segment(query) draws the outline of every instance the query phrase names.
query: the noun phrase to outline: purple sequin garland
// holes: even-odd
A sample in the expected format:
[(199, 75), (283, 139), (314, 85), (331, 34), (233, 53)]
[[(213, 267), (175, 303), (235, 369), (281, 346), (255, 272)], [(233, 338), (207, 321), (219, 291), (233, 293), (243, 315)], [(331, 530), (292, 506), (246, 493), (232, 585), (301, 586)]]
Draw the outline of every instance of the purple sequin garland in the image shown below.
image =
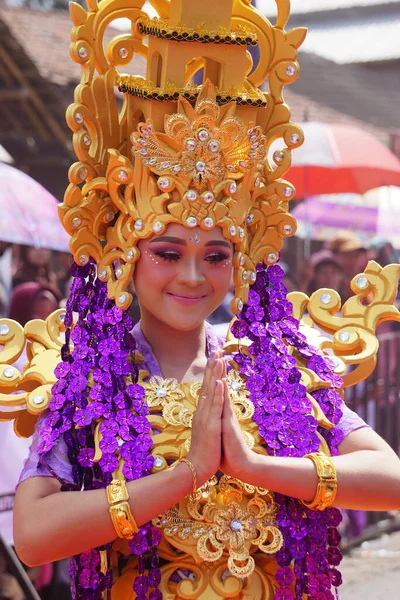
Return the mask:
[[(246, 378), (251, 400), (255, 406), (254, 419), (265, 442), (269, 455), (302, 458), (305, 454), (318, 451), (320, 443), (317, 431), (325, 438), (333, 455), (338, 454), (338, 446), (343, 438), (343, 433), (336, 427), (328, 431), (321, 428), (311, 414), (312, 406), (306, 395), (306, 387), (300, 383), (301, 376), (294, 357), (289, 350), (295, 351), (320, 378), (331, 383), (331, 388), (318, 390), (312, 394), (328, 417), (336, 426), (342, 415), (340, 407), (342, 400), (336, 389), (341, 386), (341, 378), (334, 374), (332, 361), (307, 343), (305, 336), (299, 332), (299, 323), (292, 315), (292, 306), (286, 298), (288, 292), (282, 282), (283, 270), (277, 265), (267, 267), (261, 264), (257, 267), (257, 279), (249, 293), (248, 301), (231, 330), (237, 339), (248, 337), (252, 342), (250, 349), (251, 357), (240, 352), (233, 357), (240, 366), (240, 371)], [(334, 600), (332, 588), (341, 585), (341, 576), (337, 568), (342, 558), (339, 548), (340, 536), (336, 528), (341, 520), (340, 511), (332, 507), (324, 511), (310, 511), (297, 500), (280, 495), (275, 495), (279, 507), (277, 521), (284, 538), (284, 545), (277, 554), (278, 570), (276, 575), (277, 589), (273, 600), (302, 600), (306, 596), (318, 600)]]
[[(53, 387), (53, 394), (38, 450), (44, 465), (48, 454), (62, 435), (68, 448), (68, 457), (72, 465), (75, 486), (62, 481), (62, 489), (87, 490), (107, 487), (121, 455), (124, 460), (123, 472), (128, 481), (148, 475), (153, 467), (151, 430), (143, 388), (135, 383), (126, 383), (126, 376), (130, 374), (133, 382), (137, 382), (137, 369), (133, 363), (135, 343), (131, 332), (133, 325), (132, 319), (107, 298), (107, 286), (96, 279), (94, 265), (83, 267), (73, 266), (74, 279), (65, 314), (66, 342), (62, 350), (62, 361), (56, 368), (57, 383)], [(326, 440), (334, 455), (343, 436), (338, 427), (328, 431), (321, 429), (310, 414), (311, 407), (294, 358), (289, 352), (289, 347), (294, 348), (320, 377), (331, 383), (331, 389), (318, 390), (313, 395), (333, 423), (337, 424), (341, 416), (341, 398), (335, 389), (341, 386), (341, 379), (332, 373), (332, 362), (310, 345), (298, 330), (298, 322), (291, 316), (292, 308), (286, 297), (286, 290), (282, 282), (283, 270), (278, 266), (266, 267), (260, 264), (257, 269), (257, 280), (250, 291), (248, 301), (232, 330), (237, 338), (249, 337), (253, 342), (250, 348), (252, 358), (240, 353), (235, 356), (242, 374), (248, 378), (247, 385), (255, 408), (254, 419), (271, 455), (300, 457), (319, 448), (318, 431)], [(297, 500), (277, 495), (279, 510), (277, 520), (284, 537), (284, 545), (277, 555), (278, 564), (276, 600), (302, 600), (305, 593), (317, 600), (333, 600), (332, 588), (341, 584), (340, 572), (336, 568), (342, 558), (339, 549), (340, 536), (336, 529), (342, 517), (336, 508), (320, 512), (309, 511)], [(129, 543), (130, 552), (138, 557), (138, 574), (133, 585), (138, 600), (163, 600), (158, 588), (161, 578), (157, 548), (162, 532), (148, 523)], [(70, 565), (72, 595), (78, 600), (100, 600), (103, 590), (111, 590), (112, 580), (111, 568), (104, 574), (100, 569), (100, 550), (110, 552), (109, 544), (72, 557)], [(100, 427), (102, 458), (94, 464), (94, 429), (96, 421), (104, 418)], [(71, 334), (72, 312), (78, 313), (78, 322)], [(70, 350), (70, 339), (75, 346)]]
[[(62, 489), (87, 490), (105, 488), (112, 479), (112, 473), (119, 465), (119, 455), (124, 461), (123, 472), (128, 482), (150, 474), (154, 460), (150, 452), (152, 446), (151, 431), (144, 391), (137, 383), (137, 369), (134, 365), (135, 342), (131, 333), (134, 320), (107, 298), (107, 286), (95, 278), (95, 266), (90, 264), (85, 267), (72, 266), (73, 282), (65, 314), (66, 338), (61, 361), (55, 371), (58, 380), (52, 389), (52, 397), (38, 449), (42, 462), (46, 465), (46, 456), (62, 435), (68, 450), (68, 457), (72, 467), (75, 486), (62, 481)], [(130, 552), (138, 557), (138, 574), (132, 586), (139, 600), (162, 600), (162, 595), (158, 588), (161, 579), (157, 547), (161, 539), (161, 531), (149, 523), (142, 527), (129, 543)], [(79, 600), (100, 600), (103, 591), (112, 589), (112, 573), (110, 567), (105, 574), (101, 570), (101, 551), (110, 552), (111, 543), (103, 547), (84, 552), (70, 560), (71, 589), (73, 597)], [(103, 419), (99, 429), (102, 455), (98, 462), (94, 463), (94, 428), (97, 419)], [(71, 334), (73, 312), (78, 313), (78, 320)], [(130, 374), (132, 383), (125, 380)], [(74, 345), (71, 353), (70, 340)]]

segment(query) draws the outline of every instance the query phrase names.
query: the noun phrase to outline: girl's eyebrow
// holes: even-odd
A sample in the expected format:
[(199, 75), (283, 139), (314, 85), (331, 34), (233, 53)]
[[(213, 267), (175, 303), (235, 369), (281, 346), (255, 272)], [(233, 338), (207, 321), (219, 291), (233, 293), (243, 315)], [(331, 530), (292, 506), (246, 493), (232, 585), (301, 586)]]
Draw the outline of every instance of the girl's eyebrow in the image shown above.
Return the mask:
[[(153, 239), (148, 243), (162, 242), (166, 242), (184, 246), (186, 245), (186, 241), (184, 239), (170, 236), (161, 236)], [(228, 241), (220, 240), (213, 240), (206, 243), (205, 244), (206, 247), (213, 246), (222, 246), (226, 247), (230, 249), (231, 245)]]

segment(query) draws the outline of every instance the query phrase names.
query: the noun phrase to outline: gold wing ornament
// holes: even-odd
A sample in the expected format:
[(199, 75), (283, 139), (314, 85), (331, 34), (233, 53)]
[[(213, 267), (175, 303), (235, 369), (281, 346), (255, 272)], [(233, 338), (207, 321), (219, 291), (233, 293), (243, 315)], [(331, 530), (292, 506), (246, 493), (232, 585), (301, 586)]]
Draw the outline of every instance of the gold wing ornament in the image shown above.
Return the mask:
[(53, 371), (61, 359), (61, 349), (64, 343), (63, 334), (65, 330), (63, 322), (65, 311), (61, 309), (52, 313), (45, 321), (35, 320), (28, 322), (24, 328), (14, 321), (7, 319), (0, 319), (0, 343), (2, 347), (0, 369), (0, 421), (14, 421), (14, 430), (19, 437), (31, 437), (39, 415), (47, 409), (51, 398), (51, 387), (57, 381)]
[[(291, 150), (302, 143), (303, 135), (299, 127), (290, 121), (290, 111), (284, 101), (283, 88), (298, 77), (297, 51), (305, 36), (305, 28), (285, 31), (289, 14), (289, 0), (277, 1), (277, 20), (274, 26), (247, 1), (225, 0), (196, 3), (183, 0), (149, 2), (158, 15), (151, 19), (144, 10), (144, 0), (89, 0), (88, 11), (78, 4), (69, 4), (73, 23), (71, 57), (82, 66), (81, 82), (76, 89), (74, 102), (67, 111), (67, 121), (73, 132), (73, 145), (78, 158), (69, 171), (70, 182), (59, 210), (61, 221), (71, 237), (70, 247), (77, 264), (85, 264), (92, 258), (97, 264), (99, 278), (107, 283), (109, 297), (125, 310), (133, 300), (127, 289), (140, 253), (139, 240), (163, 233), (168, 223), (180, 223), (189, 228), (198, 226), (206, 230), (218, 226), (235, 246), (234, 273), (235, 296), (231, 310), (239, 312), (247, 298), (249, 286), (255, 278), (255, 265), (263, 259), (268, 265), (277, 262), (283, 239), (295, 234), (297, 224), (287, 210), (296, 190), (282, 178), (291, 164)], [(145, 64), (146, 76), (129, 75), (132, 60), (140, 57)], [(261, 59), (251, 75), (252, 60), (246, 46), (259, 43)], [(113, 21), (121, 18), (128, 19), (131, 29), (125, 34), (114, 34)], [(203, 85), (193, 83), (192, 76), (204, 66)], [(282, 139), (282, 149), (272, 154), (271, 143)], [(269, 89), (266, 93), (258, 87), (264, 80)]]

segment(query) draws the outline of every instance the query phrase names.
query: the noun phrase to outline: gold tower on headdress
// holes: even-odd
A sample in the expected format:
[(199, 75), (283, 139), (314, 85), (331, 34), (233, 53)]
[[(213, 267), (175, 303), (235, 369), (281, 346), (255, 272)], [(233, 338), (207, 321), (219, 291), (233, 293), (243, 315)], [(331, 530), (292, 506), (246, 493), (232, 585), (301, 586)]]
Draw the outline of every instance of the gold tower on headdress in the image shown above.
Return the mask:
[[(76, 261), (83, 265), (91, 258), (97, 262), (99, 278), (107, 282), (109, 295), (121, 308), (127, 308), (132, 300), (127, 288), (140, 254), (137, 244), (143, 238), (163, 232), (169, 223), (180, 223), (187, 227), (221, 228), (224, 236), (234, 244), (235, 294), (232, 309), (237, 313), (245, 302), (259, 260), (272, 265), (278, 258), (283, 238), (295, 234), (295, 222), (288, 212), (288, 202), (294, 195), (294, 188), (281, 178), (290, 167), (291, 149), (302, 143), (302, 131), (290, 121), (290, 111), (283, 98), (283, 85), (293, 82), (298, 75), (297, 50), (305, 37), (305, 28), (284, 31), (289, 15), (289, 0), (278, 1), (275, 27), (245, 0), (203, 0), (199, 3), (188, 0), (151, 0), (159, 16), (152, 19), (142, 10), (144, 1), (104, 0), (99, 3), (89, 0), (87, 13), (79, 4), (70, 4), (73, 22), (71, 55), (82, 67), (82, 77), (67, 115), (78, 160), (70, 169), (70, 183), (60, 210), (61, 219), (71, 238), (70, 247)], [(106, 39), (106, 30), (113, 19), (125, 17), (131, 21), (131, 32)], [(143, 56), (147, 65), (146, 78), (123, 74), (136, 53)], [(259, 43), (260, 59), (254, 70), (248, 46)], [(270, 156), (270, 145), (280, 137), (283, 149)], [(202, 67), (204, 71), (202, 85), (197, 86), (192, 78)], [(123, 95), (123, 105), (120, 111), (115, 94), (117, 87)], [(270, 88), (264, 92), (258, 87), (265, 82)]]

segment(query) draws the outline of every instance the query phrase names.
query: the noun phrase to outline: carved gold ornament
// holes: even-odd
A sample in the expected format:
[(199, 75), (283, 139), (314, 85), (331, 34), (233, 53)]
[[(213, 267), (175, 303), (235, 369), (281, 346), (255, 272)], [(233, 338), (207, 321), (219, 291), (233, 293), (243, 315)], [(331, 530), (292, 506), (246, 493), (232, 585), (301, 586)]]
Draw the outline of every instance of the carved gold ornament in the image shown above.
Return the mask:
[[(157, 0), (149, 1), (157, 15), (152, 21), (143, 9), (144, 0), (101, 0), (88, 0), (88, 12), (78, 3), (69, 4), (73, 22), (71, 56), (82, 68), (81, 82), (76, 89), (74, 102), (67, 111), (67, 121), (73, 132), (73, 143), (78, 161), (70, 167), (70, 182), (59, 210), (61, 221), (71, 237), (70, 247), (76, 262), (83, 265), (93, 258), (98, 267), (98, 278), (107, 283), (109, 296), (123, 309), (129, 308), (132, 298), (127, 290), (140, 254), (138, 242), (142, 239), (161, 234), (170, 223), (178, 223), (190, 228), (200, 227), (205, 230), (221, 227), (224, 237), (234, 244), (234, 279), (235, 295), (231, 310), (238, 312), (247, 298), (249, 286), (255, 279), (255, 266), (260, 260), (272, 265), (277, 261), (283, 238), (293, 235), (296, 230), (295, 220), (288, 213), (288, 203), (294, 196), (294, 188), (282, 178), (290, 166), (291, 150), (302, 143), (303, 135), (299, 127), (290, 122), (290, 112), (283, 98), (283, 87), (295, 81), (298, 75), (297, 51), (305, 36), (304, 27), (285, 31), (289, 16), (289, 0), (277, 2), (277, 18), (274, 26), (246, 1), (216, 2), (211, 15), (200, 3)], [(128, 75), (125, 71), (137, 54), (146, 60), (146, 78)], [(110, 37), (108, 27), (116, 18), (126, 18), (132, 23), (130, 32)], [(261, 57), (251, 75), (252, 61), (246, 47), (258, 41)], [(191, 79), (204, 66), (204, 85), (196, 86)], [(282, 148), (271, 156), (270, 147), (278, 139), (282, 139)], [(123, 91), (123, 104), (120, 110), (115, 94), (117, 86)], [(265, 92), (258, 88), (264, 81), (269, 89)]]
[(266, 554), (274, 554), (282, 547), (283, 539), (281, 532), (275, 525), (277, 507), (270, 492), (261, 488), (255, 488), (229, 476), (223, 476), (219, 482), (214, 477), (186, 500), (182, 511), (175, 507), (152, 521), (156, 526), (162, 528), (168, 537), (176, 537), (182, 540), (192, 537), (196, 542), (196, 551), (201, 560), (212, 563), (221, 559), (224, 551), (228, 551), (227, 566), (231, 574), (240, 578), (248, 577), (254, 572), (255, 562), (249, 551), (252, 546)]

